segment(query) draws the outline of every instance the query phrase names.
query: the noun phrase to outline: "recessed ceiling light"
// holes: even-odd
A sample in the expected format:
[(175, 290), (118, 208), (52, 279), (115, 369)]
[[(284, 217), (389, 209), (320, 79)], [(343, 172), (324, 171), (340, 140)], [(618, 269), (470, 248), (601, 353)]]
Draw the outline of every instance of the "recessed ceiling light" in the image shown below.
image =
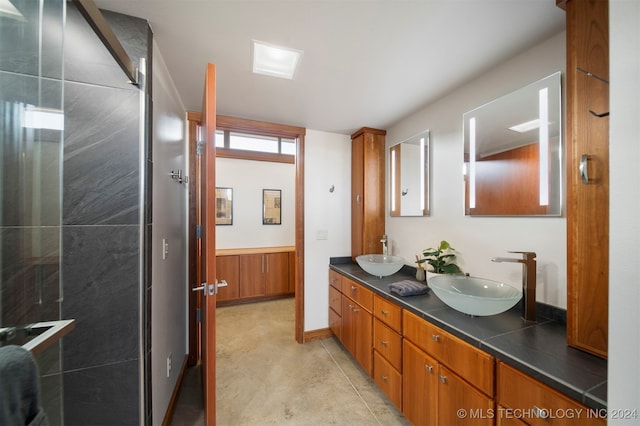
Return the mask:
[(253, 73), (289, 79), (293, 79), (297, 66), (303, 53), (302, 51), (288, 48), (281, 47), (254, 40), (252, 40), (252, 69)]
[(531, 130), (539, 128), (540, 124), (540, 123), (539, 119), (536, 119), (529, 121), (518, 124), (508, 128), (511, 130), (521, 133), (524, 133)]

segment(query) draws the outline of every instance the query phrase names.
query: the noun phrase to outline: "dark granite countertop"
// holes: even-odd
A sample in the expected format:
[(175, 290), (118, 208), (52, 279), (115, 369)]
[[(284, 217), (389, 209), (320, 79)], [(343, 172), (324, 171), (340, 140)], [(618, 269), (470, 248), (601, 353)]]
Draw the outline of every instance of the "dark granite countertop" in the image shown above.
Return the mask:
[(349, 258), (330, 258), (330, 268), (364, 285), (383, 297), (394, 302), (435, 325), (524, 372), (564, 394), (591, 408), (598, 409), (606, 408), (607, 384), (607, 361), (568, 346), (566, 342), (566, 325), (561, 315), (555, 315), (552, 309), (538, 309), (537, 324), (525, 324), (521, 317), (521, 308), (520, 304), (502, 314), (483, 317), (473, 317), (457, 311), (447, 306), (432, 292), (419, 296), (401, 297), (389, 292), (388, 287), (391, 283), (406, 279), (414, 279), (414, 268), (406, 266), (399, 272), (391, 276), (380, 278), (374, 277), (363, 270)]

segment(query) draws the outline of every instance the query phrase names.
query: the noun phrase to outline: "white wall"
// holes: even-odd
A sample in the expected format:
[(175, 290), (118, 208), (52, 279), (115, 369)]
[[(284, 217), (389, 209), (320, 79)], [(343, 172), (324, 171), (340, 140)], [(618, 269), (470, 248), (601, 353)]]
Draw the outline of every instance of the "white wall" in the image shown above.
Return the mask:
[(508, 250), (535, 251), (538, 255), (538, 301), (566, 308), (566, 221), (564, 217), (535, 218), (531, 217), (464, 217), (464, 185), (462, 172), (463, 156), (463, 113), (555, 72), (566, 68), (565, 49), (566, 34), (563, 32), (500, 65), (389, 128), (386, 139), (389, 147), (426, 129), (430, 129), (431, 159), (430, 217), (390, 217), (387, 212), (386, 231), (391, 241), (393, 254), (403, 256), (409, 265), (426, 248), (435, 246), (444, 238), (458, 250), (460, 264), (464, 271), (481, 277), (504, 281), (520, 287), (522, 270), (519, 264), (493, 263), (491, 257), (508, 255)]
[[(216, 187), (228, 187), (233, 189), (233, 222), (232, 226), (220, 225), (216, 227), (216, 249), (287, 246), (295, 246), (295, 164), (280, 163), (223, 158), (216, 158)], [(262, 220), (262, 189), (281, 189), (281, 203), (282, 225), (263, 225)]]
[(305, 291), (304, 310), (305, 314), (304, 325), (305, 331), (320, 329), (328, 327), (328, 266), (330, 257), (351, 256), (351, 212), (350, 208), (351, 190), (351, 139), (349, 135), (341, 135), (311, 130), (307, 130), (305, 138), (305, 171), (304, 175), (305, 187), (305, 271), (304, 275)]
[[(152, 402), (154, 423), (160, 423), (164, 417), (183, 362), (187, 351), (187, 237), (187, 207), (188, 187), (171, 179), (169, 175), (170, 170), (187, 169), (187, 151), (185, 109), (170, 77), (162, 57), (154, 40), (153, 47), (153, 171), (152, 265), (151, 352)], [(172, 354), (172, 373), (167, 377), (167, 357)], [(168, 256), (163, 260), (163, 239), (168, 240)]]
[[(636, 410), (636, 415), (640, 415), (640, 343), (640, 264), (640, 170), (638, 163), (640, 156), (640, 129), (638, 125), (640, 118), (640, 46), (640, 2), (629, 0), (610, 0), (610, 199), (610, 261), (608, 406), (612, 409), (623, 409)], [(609, 418), (609, 424), (637, 424), (637, 418)]]

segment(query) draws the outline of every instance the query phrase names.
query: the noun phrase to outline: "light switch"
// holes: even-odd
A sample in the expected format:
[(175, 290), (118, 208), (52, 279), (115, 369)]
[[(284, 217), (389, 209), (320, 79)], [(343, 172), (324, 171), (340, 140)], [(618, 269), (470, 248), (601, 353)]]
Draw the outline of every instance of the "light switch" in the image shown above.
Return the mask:
[(169, 247), (168, 241), (167, 238), (163, 238), (162, 243), (163, 244), (162, 251), (162, 258), (163, 260), (167, 258), (168, 257)]
[(318, 230), (316, 234), (316, 240), (327, 240), (328, 238), (328, 230)]

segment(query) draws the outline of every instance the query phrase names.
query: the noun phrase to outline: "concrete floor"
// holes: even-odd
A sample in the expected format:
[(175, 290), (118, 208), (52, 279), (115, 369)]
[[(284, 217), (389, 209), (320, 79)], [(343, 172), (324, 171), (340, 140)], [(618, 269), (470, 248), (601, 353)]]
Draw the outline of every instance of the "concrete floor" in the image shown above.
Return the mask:
[[(294, 338), (294, 298), (220, 308), (217, 311), (217, 425), (228, 425), (408, 425), (407, 421), (344, 349), (336, 339), (330, 338), (299, 345)], [(187, 372), (172, 424), (189, 426), (204, 424), (198, 367), (194, 367)]]

